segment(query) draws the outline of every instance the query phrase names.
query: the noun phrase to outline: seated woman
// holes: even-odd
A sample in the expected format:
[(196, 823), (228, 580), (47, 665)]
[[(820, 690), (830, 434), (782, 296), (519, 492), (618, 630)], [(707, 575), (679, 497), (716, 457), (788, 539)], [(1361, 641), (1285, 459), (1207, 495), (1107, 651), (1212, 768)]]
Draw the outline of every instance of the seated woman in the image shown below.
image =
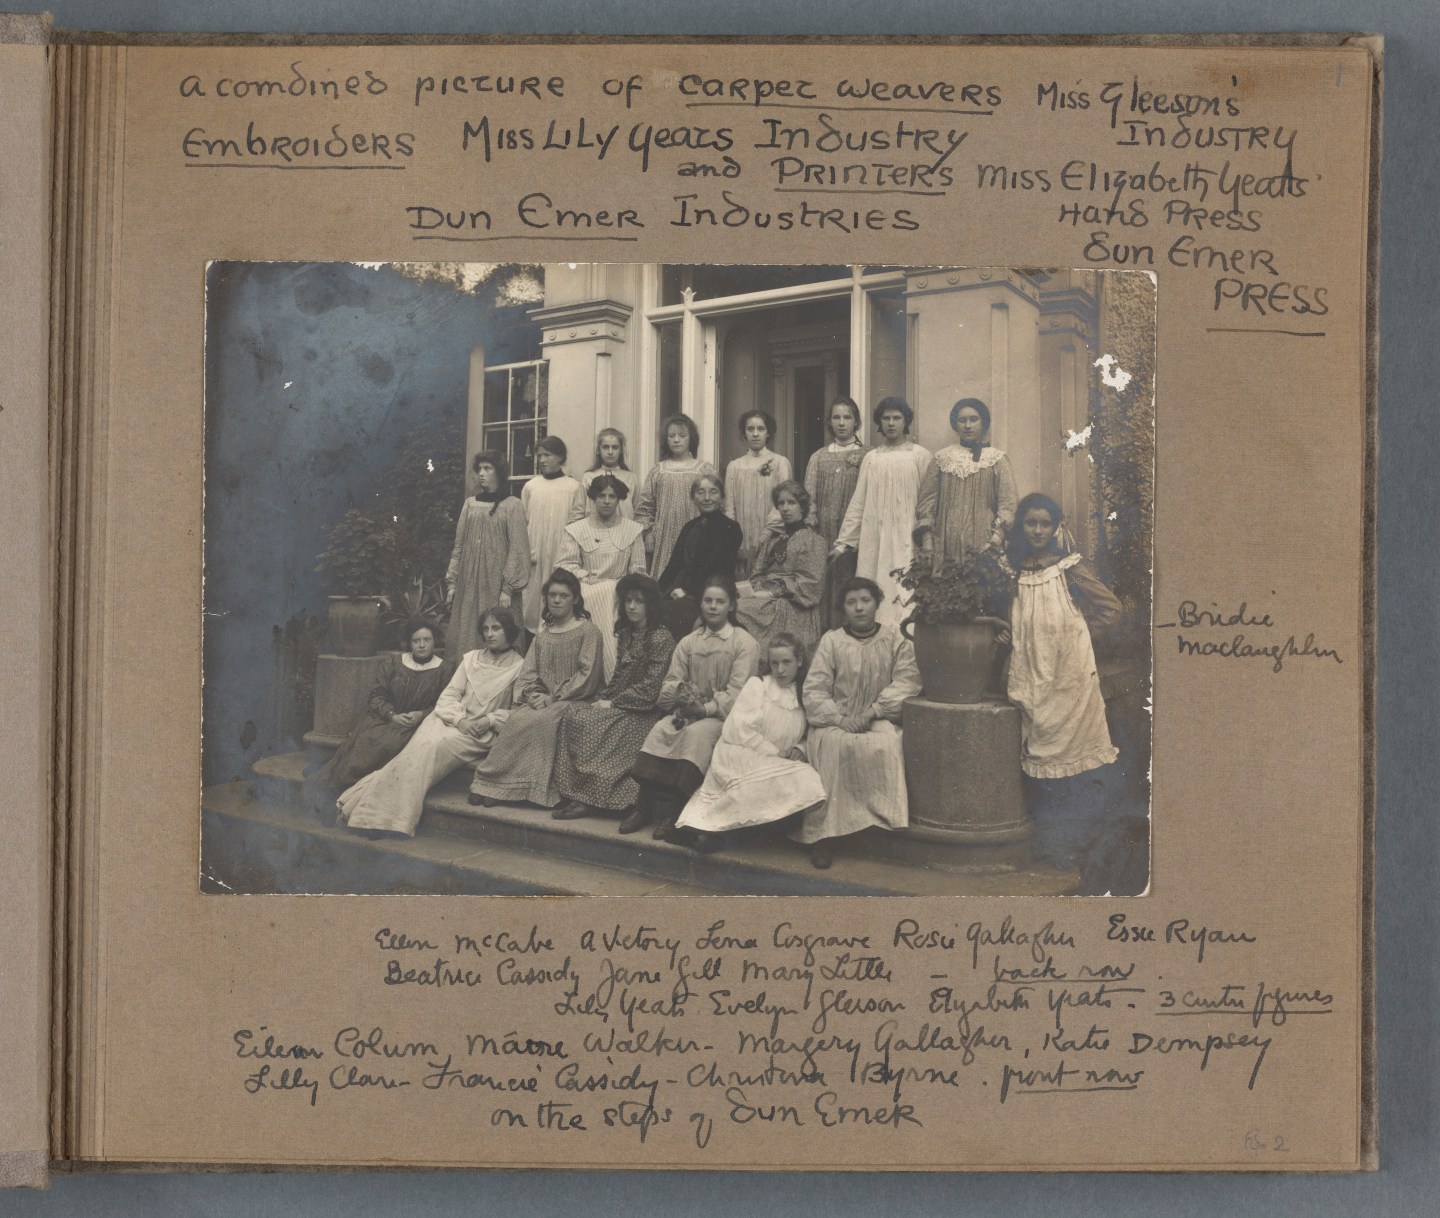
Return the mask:
[(558, 566), (575, 575), (580, 581), (589, 612), (602, 634), (604, 679), (609, 681), (616, 664), (616, 580), (629, 573), (645, 573), (646, 565), (642, 526), (620, 515), (619, 506), (630, 495), (627, 485), (614, 475), (601, 474), (591, 479), (586, 492), (592, 506), (591, 513), (565, 526)]
[(781, 632), (795, 636), (808, 651), (813, 649), (821, 633), (820, 593), (829, 549), (820, 535), (806, 523), (811, 505), (809, 492), (799, 482), (787, 481), (776, 486), (770, 496), (778, 513), (780, 529), (763, 535), (751, 580), (738, 586), (741, 598), (736, 612), (741, 626), (755, 637), (762, 657), (766, 654), (766, 641)]
[(769, 675), (749, 679), (727, 716), (703, 783), (689, 800), (677, 822), (677, 828), (696, 830), (696, 849), (706, 853), (718, 848), (722, 832), (773, 822), (824, 803), (826, 793), (816, 770), (808, 764), (803, 744), (807, 719), (796, 687), (806, 660), (806, 648), (795, 636), (784, 632), (772, 636), (767, 647)]
[(551, 791), (552, 762), (559, 720), (567, 702), (584, 702), (594, 697), (601, 684), (601, 635), (586, 610), (579, 582), (571, 572), (556, 568), (542, 586), (545, 604), (540, 631), (529, 649), (515, 687), (515, 708), (485, 759), (477, 767), (471, 786), (470, 803), (491, 806), (499, 802), (526, 801), (550, 808), (558, 801)]
[(458, 768), (484, 756), (494, 741), (497, 727), (508, 717), (513, 685), (522, 668), (521, 658), (512, 648), (521, 628), (509, 609), (496, 607), (480, 614), (479, 631), (484, 647), (465, 654), (435, 705), (398, 756), (381, 769), (366, 776), (338, 797), (340, 819), (352, 829), (374, 836), (384, 833), (412, 836), (422, 813), (425, 794), (434, 784)]
[(368, 711), (315, 776), (315, 783), (332, 791), (343, 791), (399, 754), (438, 699), (457, 668), (455, 662), (435, 655), (436, 633), (430, 622), (419, 619), (407, 623), (400, 634), (407, 651), (390, 655), (369, 697)]
[(669, 560), (657, 578), (664, 599), (666, 624), (675, 638), (682, 639), (694, 629), (699, 610), (698, 604), (705, 582), (713, 575), (732, 577), (742, 539), (742, 528), (724, 513), (724, 490), (718, 476), (711, 472), (697, 476), (690, 488), (691, 501), (699, 513), (680, 529)]
[(619, 826), (620, 833), (632, 833), (654, 820), (653, 836), (658, 839), (667, 837), (681, 808), (702, 783), (726, 715), (748, 679), (756, 674), (757, 648), (754, 639), (734, 622), (734, 610), (738, 597), (732, 577), (717, 573), (706, 580), (700, 594), (700, 626), (678, 642), (657, 702), (661, 709), (673, 712), (653, 726), (629, 772), (640, 786), (635, 809)]
[(675, 640), (662, 624), (659, 586), (646, 575), (628, 574), (619, 579), (614, 596), (620, 608), (615, 630), (619, 644), (615, 674), (596, 702), (587, 704), (567, 703), (559, 723), (552, 781), (554, 793), (567, 802), (552, 815), (560, 820), (577, 819), (594, 811), (625, 812), (638, 798), (638, 785), (629, 775), (630, 766), (649, 733), (664, 713), (656, 704), (675, 649)]
[(894, 829), (909, 824), (900, 721), (902, 703), (922, 692), (912, 644), (894, 627), (876, 622), (883, 595), (875, 582), (859, 576), (843, 584), (840, 598), (847, 625), (822, 637), (803, 687), (806, 716), (811, 727), (805, 745), (829, 798), (824, 806), (807, 813), (791, 837), (812, 847), (811, 862), (818, 868), (829, 868), (834, 858), (833, 839), (874, 826)]

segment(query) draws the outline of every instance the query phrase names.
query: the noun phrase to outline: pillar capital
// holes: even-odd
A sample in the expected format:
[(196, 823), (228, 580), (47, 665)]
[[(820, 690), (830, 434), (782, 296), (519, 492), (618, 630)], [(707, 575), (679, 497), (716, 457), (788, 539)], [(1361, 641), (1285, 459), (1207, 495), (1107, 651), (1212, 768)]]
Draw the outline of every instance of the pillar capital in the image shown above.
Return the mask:
[(542, 329), (542, 347), (547, 348), (564, 344), (603, 341), (625, 343), (628, 323), (634, 306), (611, 299), (598, 299), (536, 308), (529, 311), (529, 315)]

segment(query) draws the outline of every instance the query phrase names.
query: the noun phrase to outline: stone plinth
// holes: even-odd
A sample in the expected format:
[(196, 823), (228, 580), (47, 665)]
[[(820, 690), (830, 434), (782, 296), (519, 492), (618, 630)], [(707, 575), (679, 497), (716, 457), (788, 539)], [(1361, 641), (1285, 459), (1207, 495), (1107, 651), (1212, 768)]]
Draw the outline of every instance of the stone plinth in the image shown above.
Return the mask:
[(318, 656), (315, 683), (315, 711), (313, 732), (319, 735), (344, 737), (354, 728), (368, 707), (370, 692), (377, 683), (389, 658), (389, 653), (366, 657), (346, 657), (324, 654)]
[(924, 840), (961, 845), (981, 845), (1020, 841), (1029, 836), (1030, 826), (1021, 784), (1019, 709), (1006, 702), (992, 701), (968, 704), (945, 704), (918, 698), (908, 701), (903, 708), (905, 770), (909, 799), (909, 833)]

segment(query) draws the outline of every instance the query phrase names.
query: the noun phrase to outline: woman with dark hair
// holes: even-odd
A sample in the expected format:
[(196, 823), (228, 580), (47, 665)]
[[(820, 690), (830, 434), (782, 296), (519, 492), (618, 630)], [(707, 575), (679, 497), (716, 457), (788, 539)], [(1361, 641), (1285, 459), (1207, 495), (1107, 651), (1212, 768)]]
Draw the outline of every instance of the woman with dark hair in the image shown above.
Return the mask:
[(805, 712), (810, 726), (805, 747), (828, 795), (825, 805), (807, 812), (791, 837), (812, 847), (811, 862), (818, 868), (828, 868), (834, 859), (833, 840), (871, 827), (898, 828), (908, 825), (908, 802), (900, 721), (903, 702), (922, 693), (913, 647), (893, 625), (881, 624), (876, 618), (883, 593), (875, 581), (857, 576), (842, 587), (841, 598), (847, 621), (843, 628), (827, 633), (820, 641), (803, 686)]
[(558, 566), (572, 573), (580, 580), (588, 608), (602, 635), (604, 679), (608, 680), (614, 671), (616, 661), (615, 608), (616, 580), (631, 572), (644, 573), (646, 569), (642, 527), (634, 521), (623, 518), (617, 510), (630, 493), (625, 483), (610, 474), (600, 474), (591, 481), (586, 492), (594, 512), (566, 525)]
[(989, 408), (980, 399), (968, 398), (956, 402), (949, 417), (958, 442), (937, 451), (922, 480), (916, 506), (914, 542), (921, 554), (932, 555), (936, 571), (947, 561), (961, 562), (967, 552), (1002, 548), (1015, 517), (1018, 492), (1012, 466), (1006, 453), (985, 443), (992, 423)]
[[(852, 397), (841, 395), (831, 404), (827, 424), (832, 442), (810, 456), (805, 468), (804, 484), (812, 503), (807, 520), (823, 539), (827, 550), (832, 550), (837, 543), (845, 514), (856, 487), (865, 450), (859, 435), (862, 421), (859, 407)], [(855, 574), (854, 553), (850, 551), (838, 557), (832, 556), (827, 563), (821, 598), (822, 629), (843, 625), (843, 613), (834, 606), (838, 587)]]
[(650, 553), (649, 570), (665, 572), (683, 525), (696, 516), (698, 510), (692, 498), (693, 483), (703, 475), (717, 476), (714, 466), (698, 459), (699, 430), (687, 415), (676, 413), (668, 416), (660, 426), (660, 459), (649, 472), (637, 497), (634, 519), (646, 529), (647, 549)]
[(531, 577), (530, 546), (525, 511), (510, 489), (508, 464), (501, 453), (487, 449), (476, 454), (472, 462), (477, 492), (464, 502), (457, 523), (455, 541), (446, 575), (447, 597), (451, 607), (449, 650), (455, 659), (481, 646), (479, 628), (481, 610), (490, 607), (508, 607), (519, 598)]
[(592, 699), (602, 684), (601, 635), (585, 607), (580, 582), (571, 572), (556, 568), (543, 585), (545, 606), (540, 630), (527, 653), (515, 689), (514, 699), (516, 706), (484, 761), (476, 767), (469, 800), (474, 804), (525, 801), (551, 808), (557, 801), (551, 790), (552, 763), (559, 720), (567, 702), (583, 702)]
[(779, 532), (767, 532), (756, 557), (754, 575), (739, 587), (740, 597), (737, 613), (740, 624), (755, 637), (763, 658), (768, 640), (783, 631), (794, 635), (810, 650), (821, 636), (821, 588), (827, 555), (824, 540), (805, 522), (811, 507), (810, 495), (802, 485), (792, 480), (778, 484), (772, 492), (772, 501), (780, 519)]
[(352, 829), (370, 834), (390, 833), (412, 836), (420, 819), (426, 793), (437, 782), (455, 770), (484, 756), (495, 740), (497, 728), (508, 718), (513, 685), (523, 665), (513, 646), (521, 630), (509, 609), (494, 607), (478, 615), (483, 647), (464, 654), (434, 707), (398, 755), (383, 768), (366, 776), (339, 797), (340, 819)]
[(696, 476), (689, 491), (697, 513), (681, 528), (667, 564), (660, 572), (658, 579), (664, 601), (665, 622), (677, 640), (691, 633), (699, 612), (699, 598), (706, 581), (713, 575), (733, 577), (742, 536), (740, 526), (724, 512), (724, 490), (718, 475), (712, 471)]
[(735, 623), (734, 612), (738, 596), (733, 578), (719, 573), (706, 579), (699, 598), (701, 624), (678, 642), (656, 703), (662, 710), (672, 712), (653, 726), (629, 772), (640, 786), (635, 809), (620, 825), (620, 833), (631, 833), (654, 821), (656, 838), (667, 837), (682, 806), (703, 782), (726, 715), (746, 682), (756, 673), (758, 655), (755, 640)]
[[(582, 473), (580, 481), (587, 494), (594, 479), (599, 476), (608, 475), (618, 479), (626, 487), (627, 495), (622, 497), (618, 510), (623, 519), (633, 518), (633, 498), (636, 493), (637, 479), (627, 464), (626, 438), (622, 432), (612, 427), (607, 427), (597, 432), (594, 461), (590, 469)], [(593, 506), (587, 510), (593, 515)]]
[(433, 707), (455, 670), (457, 661), (436, 656), (437, 630), (427, 619), (415, 619), (405, 624), (399, 637), (406, 650), (388, 655), (376, 684), (371, 690), (366, 714), (338, 747), (334, 755), (315, 775), (316, 782), (337, 792), (351, 786), (363, 776), (377, 770), (398, 754)]
[(781, 632), (771, 638), (766, 649), (768, 674), (748, 680), (727, 715), (702, 786), (691, 796), (677, 822), (677, 829), (692, 829), (697, 833), (696, 848), (707, 853), (718, 847), (720, 833), (777, 821), (824, 803), (826, 793), (817, 771), (808, 764), (803, 744), (807, 719), (799, 696), (805, 670), (808, 648), (792, 634)]
[[(536, 476), (526, 482), (521, 493), (521, 501), (525, 510), (531, 549), (531, 566), (537, 576), (552, 571), (558, 563), (564, 540), (564, 530), (567, 523), (584, 515), (586, 508), (585, 494), (579, 482), (563, 472), (568, 449), (558, 436), (547, 436), (536, 444)], [(524, 626), (533, 633), (539, 630), (545, 607), (543, 591), (533, 581), (527, 586), (524, 601)]]
[(739, 431), (747, 446), (747, 453), (729, 463), (725, 472), (726, 513), (741, 526), (742, 542), (737, 564), (743, 576), (749, 574), (752, 562), (762, 542), (772, 505), (771, 496), (775, 487), (792, 479), (792, 468), (788, 459), (772, 451), (768, 445), (774, 440), (776, 424), (772, 415), (762, 410), (749, 410), (739, 419)]
[(628, 774), (633, 761), (649, 733), (664, 712), (656, 704), (675, 649), (675, 640), (663, 624), (660, 590), (655, 581), (642, 574), (627, 574), (619, 580), (614, 594), (619, 611), (615, 626), (619, 652), (613, 677), (596, 702), (588, 704), (567, 703), (560, 720), (554, 757), (553, 791), (565, 803), (552, 815), (559, 820), (577, 819), (597, 810), (620, 813), (633, 806), (638, 796), (638, 784)]
[(879, 434), (879, 441), (863, 458), (856, 486), (832, 554), (839, 558), (847, 550), (855, 550), (857, 575), (874, 581), (882, 591), (877, 620), (887, 624), (898, 624), (906, 614), (907, 599), (892, 572), (909, 566), (912, 556), (915, 508), (921, 481), (931, 462), (931, 454), (909, 437), (914, 412), (902, 397), (886, 397), (876, 407), (872, 415)]

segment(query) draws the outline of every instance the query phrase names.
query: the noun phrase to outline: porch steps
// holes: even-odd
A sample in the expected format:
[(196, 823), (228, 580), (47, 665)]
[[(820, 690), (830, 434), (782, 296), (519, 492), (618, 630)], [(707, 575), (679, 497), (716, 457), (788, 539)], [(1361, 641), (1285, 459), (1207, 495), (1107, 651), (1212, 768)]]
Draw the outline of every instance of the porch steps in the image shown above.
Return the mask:
[(828, 872), (811, 867), (807, 853), (775, 829), (738, 834), (721, 852), (703, 855), (686, 846), (652, 839), (647, 831), (621, 837), (614, 815), (555, 822), (548, 810), (525, 806), (472, 807), (467, 800), (469, 770), (463, 770), (432, 789), (415, 838), (371, 840), (323, 821), (303, 806), (303, 772), (313, 755), (299, 752), (262, 759), (253, 766), (254, 779), (204, 791), (205, 860), (228, 861), (205, 881), (210, 890), (307, 892), (669, 896), (674, 895), (777, 895), (926, 896), (1059, 895), (1074, 889), (1077, 874), (1032, 867), (993, 849), (940, 847), (877, 831), (847, 843)]

